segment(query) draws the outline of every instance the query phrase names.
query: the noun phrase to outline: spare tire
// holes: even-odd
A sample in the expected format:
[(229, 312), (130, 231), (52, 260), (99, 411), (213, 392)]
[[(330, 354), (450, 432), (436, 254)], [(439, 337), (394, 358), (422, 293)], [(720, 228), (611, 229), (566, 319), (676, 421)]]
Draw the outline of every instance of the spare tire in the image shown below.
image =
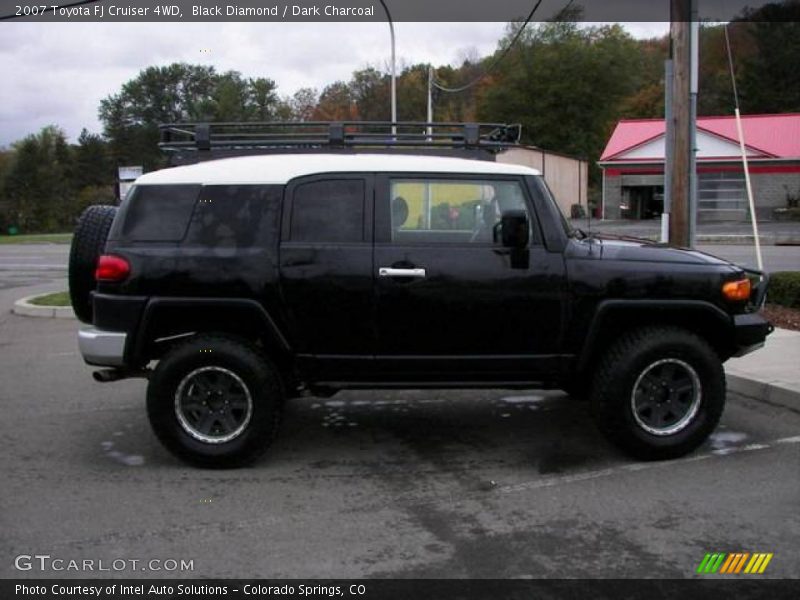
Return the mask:
[(98, 258), (103, 252), (110, 227), (117, 211), (117, 207), (106, 205), (95, 205), (87, 208), (80, 217), (73, 236), (69, 258), (68, 277), (70, 298), (75, 315), (82, 321), (86, 323), (92, 323), (92, 312), (91, 293), (95, 288), (96, 284), (94, 275)]

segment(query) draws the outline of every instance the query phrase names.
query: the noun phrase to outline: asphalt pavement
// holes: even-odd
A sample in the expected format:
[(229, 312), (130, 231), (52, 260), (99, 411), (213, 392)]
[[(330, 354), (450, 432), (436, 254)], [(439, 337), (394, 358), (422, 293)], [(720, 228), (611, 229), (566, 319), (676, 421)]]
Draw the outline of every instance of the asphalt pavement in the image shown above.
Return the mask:
[(0, 249), (0, 291), (16, 288), (27, 287), (64, 279), (66, 275), (69, 252), (69, 244), (1, 244)]
[[(0, 457), (0, 578), (109, 576), (105, 573), (14, 569), (16, 556), (40, 553), (67, 560), (125, 561), (125, 568), (111, 575), (133, 577), (619, 577), (695, 577), (696, 568), (707, 552), (774, 552), (765, 577), (800, 576), (800, 408), (772, 405), (730, 393), (721, 427), (700, 450), (681, 460), (651, 463), (636, 462), (616, 452), (596, 431), (584, 405), (558, 392), (463, 391), (347, 392), (328, 399), (308, 398), (289, 402), (280, 437), (267, 456), (251, 467), (230, 472), (188, 468), (164, 451), (150, 431), (144, 408), (145, 381), (135, 379), (106, 385), (94, 382), (76, 350), (77, 321), (18, 317), (8, 313), (14, 298), (63, 284), (63, 272), (51, 270), (49, 259), (64, 247), (29, 258), (24, 271), (8, 270), (9, 254), (0, 246), (0, 437), (5, 445)], [(152, 560), (191, 561), (192, 571), (140, 570)]]

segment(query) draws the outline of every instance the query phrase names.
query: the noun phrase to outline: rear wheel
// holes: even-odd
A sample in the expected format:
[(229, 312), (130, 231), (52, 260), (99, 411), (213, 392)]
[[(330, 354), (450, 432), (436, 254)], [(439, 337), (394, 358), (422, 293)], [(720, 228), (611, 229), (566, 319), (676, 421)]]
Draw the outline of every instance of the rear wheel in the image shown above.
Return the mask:
[(592, 407), (599, 428), (616, 444), (634, 457), (652, 460), (675, 458), (686, 454), (703, 443), (719, 422), (725, 404), (725, 377), (720, 359), (705, 340), (686, 330), (673, 327), (650, 327), (627, 333), (613, 345), (598, 366), (591, 395)]
[(69, 292), (72, 306), (76, 316), (85, 323), (91, 323), (93, 316), (91, 300), (91, 293), (96, 287), (94, 275), (99, 256), (103, 253), (110, 228), (117, 211), (117, 207), (105, 205), (95, 205), (87, 208), (80, 217), (74, 233), (70, 250), (68, 272)]
[(149, 383), (147, 399), (148, 415), (154, 431), (161, 442), (176, 456), (198, 466), (224, 468), (241, 466), (255, 460), (264, 453), (276, 435), (284, 396), (283, 386), (278, 371), (258, 348), (241, 339), (220, 335), (200, 335), (172, 349), (158, 364)]

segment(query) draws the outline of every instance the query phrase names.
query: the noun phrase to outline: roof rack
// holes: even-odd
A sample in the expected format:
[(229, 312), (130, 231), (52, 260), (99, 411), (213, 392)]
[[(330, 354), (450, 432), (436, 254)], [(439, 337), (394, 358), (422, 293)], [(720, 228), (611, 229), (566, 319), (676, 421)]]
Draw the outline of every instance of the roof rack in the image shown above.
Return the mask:
[(374, 122), (355, 121), (334, 122), (257, 122), (175, 123), (159, 125), (160, 135), (159, 147), (164, 151), (174, 153), (201, 152), (244, 153), (270, 153), (292, 151), (379, 149), (455, 149), (482, 150), (495, 153), (520, 141), (521, 125), (481, 123)]

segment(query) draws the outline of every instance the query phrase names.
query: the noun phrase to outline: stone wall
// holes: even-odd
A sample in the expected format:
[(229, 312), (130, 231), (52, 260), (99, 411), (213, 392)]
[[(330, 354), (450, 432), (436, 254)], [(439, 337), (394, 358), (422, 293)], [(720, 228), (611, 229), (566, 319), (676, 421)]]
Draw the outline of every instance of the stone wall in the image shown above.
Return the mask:
[(800, 173), (756, 173), (751, 176), (751, 181), (758, 220), (773, 219), (773, 209), (787, 206), (787, 194), (796, 197), (800, 196)]

